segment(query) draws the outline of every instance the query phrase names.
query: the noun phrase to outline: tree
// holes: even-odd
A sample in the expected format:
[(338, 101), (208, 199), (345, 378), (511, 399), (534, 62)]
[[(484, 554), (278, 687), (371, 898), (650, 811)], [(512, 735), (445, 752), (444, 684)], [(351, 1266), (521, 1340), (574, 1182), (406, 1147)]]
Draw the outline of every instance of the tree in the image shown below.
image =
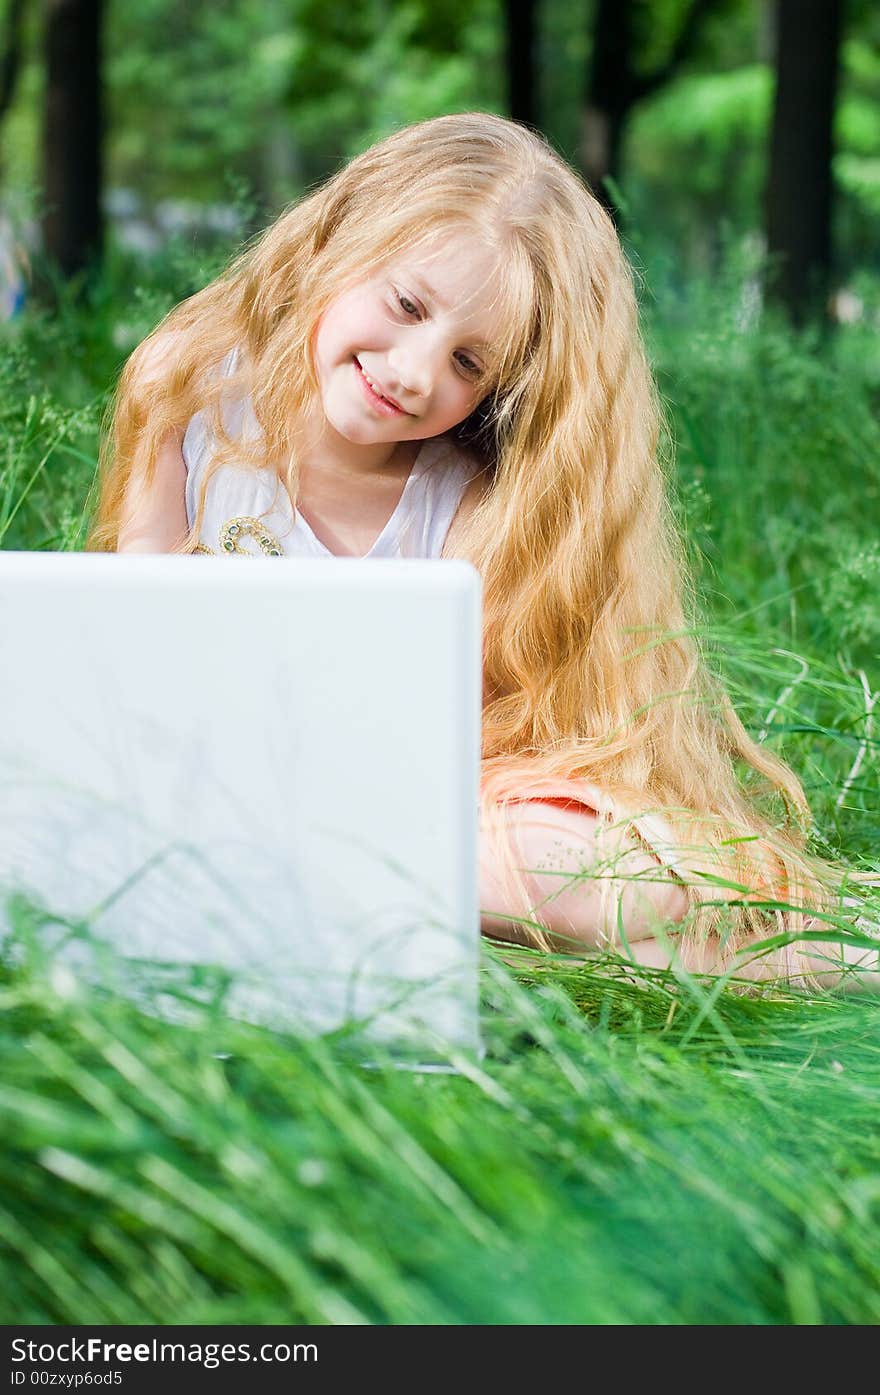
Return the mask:
[(837, 91), (842, 20), (842, 0), (776, 0), (776, 87), (765, 207), (768, 251), (776, 261), (776, 271), (767, 292), (784, 306), (796, 324), (819, 308), (826, 295), (832, 264), (831, 228), (833, 124)]
[(536, 0), (505, 0), (504, 10), (505, 22), (508, 111), (512, 119), (533, 127), (539, 124), (536, 84), (536, 27), (535, 22)]
[(10, 0), (0, 41), (0, 122), (10, 106), (14, 97), (21, 64), (23, 19), (27, 0)]
[(101, 37), (104, 0), (46, 0), (45, 25), (45, 56), (46, 84), (43, 156), (46, 207), (43, 222), (44, 249), (66, 277), (71, 277), (99, 259), (104, 241), (101, 208), (102, 164), (102, 132)]
[(705, 17), (719, 5), (719, 0), (691, 0), (681, 20), (666, 59), (648, 71), (638, 70), (639, 26), (647, 17), (634, 0), (596, 0), (591, 61), (588, 70), (586, 97), (583, 111), (579, 157), (584, 178), (612, 215), (617, 216), (613, 200), (604, 183), (606, 177), (619, 178), (622, 144), (627, 122), (632, 109), (647, 96), (672, 80), (693, 54)]

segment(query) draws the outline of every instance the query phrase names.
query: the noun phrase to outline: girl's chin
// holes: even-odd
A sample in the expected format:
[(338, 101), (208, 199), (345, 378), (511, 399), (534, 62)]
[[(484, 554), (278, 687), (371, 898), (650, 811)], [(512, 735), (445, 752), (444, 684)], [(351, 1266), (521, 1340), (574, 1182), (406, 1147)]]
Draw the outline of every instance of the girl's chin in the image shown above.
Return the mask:
[(389, 416), (364, 410), (357, 405), (353, 408), (349, 403), (329, 403), (324, 406), (325, 420), (338, 434), (354, 444), (372, 444), (400, 439), (409, 434), (409, 429), (414, 424), (413, 419), (405, 415)]
[(397, 435), (388, 429), (388, 423), (378, 420), (374, 423), (353, 420), (348, 416), (328, 414), (326, 419), (331, 428), (341, 437), (353, 445), (362, 445), (366, 446), (398, 439)]
[(378, 415), (374, 417), (368, 414), (348, 409), (332, 415), (328, 414), (328, 419), (332, 421), (338, 431), (349, 439), (369, 441), (386, 437), (394, 432), (389, 433), (389, 427), (400, 427), (405, 418), (397, 420)]

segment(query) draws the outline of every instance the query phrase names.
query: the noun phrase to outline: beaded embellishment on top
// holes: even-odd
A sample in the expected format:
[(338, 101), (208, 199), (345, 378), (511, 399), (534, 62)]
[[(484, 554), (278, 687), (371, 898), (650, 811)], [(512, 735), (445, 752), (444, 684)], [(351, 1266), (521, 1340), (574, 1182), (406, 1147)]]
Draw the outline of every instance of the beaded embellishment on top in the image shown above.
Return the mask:
[(272, 556), (283, 556), (283, 550), (276, 536), (255, 518), (246, 516), (239, 516), (228, 520), (220, 529), (219, 539), (221, 550), (226, 553), (247, 556), (255, 555), (239, 544), (244, 537), (254, 537), (263, 555)]

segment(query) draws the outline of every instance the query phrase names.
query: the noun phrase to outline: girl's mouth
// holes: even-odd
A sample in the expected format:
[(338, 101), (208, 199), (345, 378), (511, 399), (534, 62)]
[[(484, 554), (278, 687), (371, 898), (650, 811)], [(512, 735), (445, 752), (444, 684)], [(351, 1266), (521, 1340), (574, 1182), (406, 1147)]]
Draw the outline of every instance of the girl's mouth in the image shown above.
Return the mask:
[(408, 415), (405, 411), (392, 401), (384, 396), (371, 386), (357, 357), (354, 357), (354, 364), (359, 381), (368, 401), (378, 411), (391, 416)]

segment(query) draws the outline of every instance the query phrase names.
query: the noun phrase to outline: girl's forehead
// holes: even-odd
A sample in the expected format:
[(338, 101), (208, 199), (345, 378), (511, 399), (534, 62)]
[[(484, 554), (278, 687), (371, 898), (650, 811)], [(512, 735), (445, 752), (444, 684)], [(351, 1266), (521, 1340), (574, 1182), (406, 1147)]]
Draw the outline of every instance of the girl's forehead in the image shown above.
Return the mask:
[(499, 264), (498, 252), (476, 236), (462, 231), (451, 231), (416, 243), (402, 251), (396, 260), (425, 275), (447, 286), (463, 288), (471, 283), (478, 284), (488, 278), (495, 279)]
[(403, 249), (392, 259), (388, 269), (408, 278), (415, 290), (439, 312), (451, 314), (479, 323), (486, 341), (497, 338), (508, 315), (503, 289), (500, 252), (472, 234), (454, 232)]

